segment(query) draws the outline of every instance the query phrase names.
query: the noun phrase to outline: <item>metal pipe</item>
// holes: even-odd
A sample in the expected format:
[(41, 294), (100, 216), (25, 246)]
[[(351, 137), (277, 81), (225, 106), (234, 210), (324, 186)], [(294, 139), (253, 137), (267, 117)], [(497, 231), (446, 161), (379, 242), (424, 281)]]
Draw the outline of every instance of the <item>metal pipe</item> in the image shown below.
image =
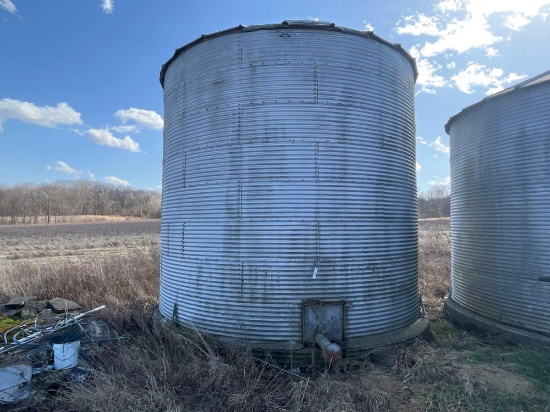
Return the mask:
[(324, 359), (327, 364), (335, 364), (343, 358), (341, 347), (337, 344), (332, 342), (321, 332), (317, 332), (315, 335), (315, 341), (322, 351)]

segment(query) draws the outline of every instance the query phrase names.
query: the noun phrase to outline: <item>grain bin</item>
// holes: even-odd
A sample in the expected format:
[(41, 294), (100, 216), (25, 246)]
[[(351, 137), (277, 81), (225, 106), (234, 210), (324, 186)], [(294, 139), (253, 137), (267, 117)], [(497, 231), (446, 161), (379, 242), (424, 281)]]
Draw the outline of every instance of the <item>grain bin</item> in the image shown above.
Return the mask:
[(312, 347), (315, 340), (337, 343), (348, 353), (377, 344), (410, 338), (426, 330), (427, 320), (421, 317), (417, 281), (417, 226), (414, 103), (415, 62), (405, 50), (368, 32), (356, 31), (321, 22), (286, 21), (281, 24), (237, 27), (202, 37), (178, 49), (162, 68), (160, 80), (164, 90), (165, 113), (161, 239), (161, 280), (159, 308), (161, 315), (182, 325), (208, 333), (224, 341), (260, 349), (299, 351)]
[(451, 252), (452, 260), (451, 289), (445, 305), (451, 317), (459, 322), (506, 334), (514, 341), (550, 343), (550, 71), (488, 97), (451, 117), (445, 128), (450, 137), (451, 155)]

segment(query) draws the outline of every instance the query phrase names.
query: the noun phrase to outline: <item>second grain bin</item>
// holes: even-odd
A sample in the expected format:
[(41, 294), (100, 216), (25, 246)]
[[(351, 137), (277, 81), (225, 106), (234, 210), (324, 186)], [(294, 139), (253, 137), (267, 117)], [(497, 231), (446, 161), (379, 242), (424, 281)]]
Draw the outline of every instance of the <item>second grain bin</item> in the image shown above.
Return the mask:
[(450, 135), (452, 192), (451, 197), (451, 289), (446, 302), (446, 311), (457, 321), (507, 335), (512, 341), (550, 344), (550, 71), (487, 98), (465, 109), (450, 119), (445, 128)]
[(417, 229), (414, 102), (415, 62), (400, 46), (386, 42), (372, 33), (355, 31), (320, 22), (286, 21), (280, 24), (237, 27), (202, 37), (177, 50), (160, 72), (165, 102), (160, 313), (186, 327), (205, 332), (230, 343), (296, 353), (314, 345), (334, 342), (348, 354), (366, 347), (413, 337), (426, 330), (427, 320), (421, 318), (417, 281)]

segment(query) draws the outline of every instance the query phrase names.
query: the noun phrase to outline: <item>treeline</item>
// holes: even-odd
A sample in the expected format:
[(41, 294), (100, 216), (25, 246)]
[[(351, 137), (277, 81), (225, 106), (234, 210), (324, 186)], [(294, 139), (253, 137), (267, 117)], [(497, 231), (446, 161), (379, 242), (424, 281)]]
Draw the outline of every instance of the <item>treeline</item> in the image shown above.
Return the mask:
[[(88, 180), (64, 181), (39, 185), (23, 184), (12, 186), (0, 186), (0, 224), (29, 223), (49, 223), (64, 222), (71, 218), (83, 215), (106, 215), (159, 218), (161, 213), (161, 193), (149, 190), (142, 190), (110, 185)], [(418, 198), (418, 206), (419, 218), (437, 218), (450, 216), (450, 194), (448, 186), (442, 185), (431, 186), (428, 191), (419, 193)]]
[(450, 193), (448, 185), (434, 185), (426, 192), (419, 193), (418, 198), (418, 208), (419, 218), (431, 218), (450, 217)]
[(161, 211), (161, 193), (150, 190), (142, 190), (110, 185), (88, 180), (78, 180), (69, 182), (64, 181), (39, 185), (25, 184), (20, 184), (12, 186), (0, 186), (0, 224), (31, 223), (52, 223), (65, 221), (69, 218), (84, 215), (110, 215), (159, 218)]

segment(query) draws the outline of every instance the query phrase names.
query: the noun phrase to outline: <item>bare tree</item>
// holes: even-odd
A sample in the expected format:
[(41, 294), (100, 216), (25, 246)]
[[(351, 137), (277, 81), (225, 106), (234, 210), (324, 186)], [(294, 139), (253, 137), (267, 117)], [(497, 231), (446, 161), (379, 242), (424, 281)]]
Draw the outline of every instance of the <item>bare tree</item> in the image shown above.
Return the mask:
[(429, 218), (450, 217), (450, 190), (448, 185), (437, 184), (439, 185), (432, 185), (428, 191), (419, 193), (418, 198), (418, 202), (419, 218)]

